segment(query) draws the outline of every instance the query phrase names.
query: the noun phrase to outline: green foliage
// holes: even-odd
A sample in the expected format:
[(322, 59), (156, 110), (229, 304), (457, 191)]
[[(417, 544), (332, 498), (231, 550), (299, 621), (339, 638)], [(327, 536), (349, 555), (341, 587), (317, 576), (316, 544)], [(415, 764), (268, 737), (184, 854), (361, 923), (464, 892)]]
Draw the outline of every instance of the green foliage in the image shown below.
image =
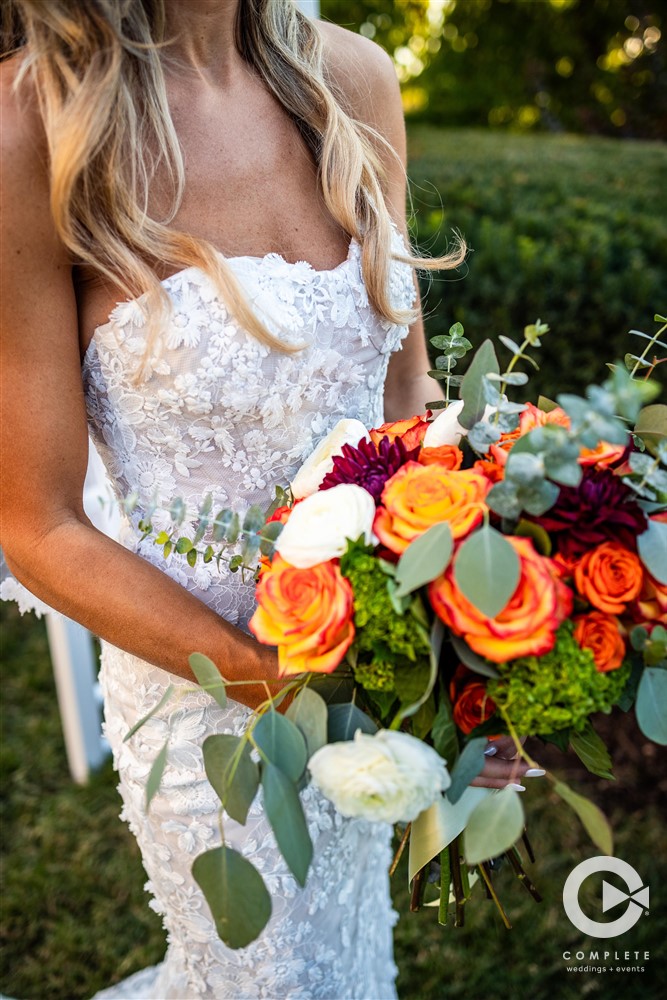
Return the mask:
[(667, 669), (659, 667), (647, 667), (642, 676), (637, 693), (636, 706), (637, 721), (642, 732), (646, 737), (662, 745), (667, 745)]
[(637, 0), (452, 0), (445, 5), (430, 5), (421, 0), (321, 0), (322, 16), (371, 37), (394, 56), (407, 110), (417, 119), (450, 126), (479, 125), (516, 129), (538, 129), (660, 138), (667, 104), (667, 89), (664, 72), (664, 24), (659, 3)]
[(305, 686), (299, 691), (294, 700), (285, 713), (286, 718), (296, 725), (306, 741), (308, 759), (327, 742), (327, 705), (323, 698), (313, 690)]
[(270, 763), (265, 763), (262, 768), (262, 787), (264, 795), (264, 807), (280, 850), (288, 866), (301, 886), (305, 884), (306, 878), (313, 854), (313, 847), (297, 788), (287, 775), (279, 768)]
[(398, 586), (395, 595), (398, 599), (403, 597), (438, 577), (448, 566), (453, 550), (453, 541), (449, 524), (444, 522), (432, 526), (414, 540), (402, 554), (397, 565), (395, 578)]
[(621, 695), (630, 673), (630, 663), (626, 662), (616, 670), (605, 672), (597, 671), (591, 650), (580, 648), (573, 636), (573, 624), (569, 620), (560, 626), (553, 649), (540, 657), (529, 656), (498, 665), (500, 678), (489, 680), (486, 691), (521, 735), (528, 736), (569, 728), (580, 730), (590, 715), (596, 712), (609, 712)]
[(589, 719), (581, 730), (570, 734), (570, 745), (584, 765), (592, 773), (609, 780), (613, 780), (611, 759), (604, 743), (594, 729)]
[(471, 813), (464, 832), (464, 847), (465, 859), (469, 865), (474, 865), (498, 856), (510, 848), (521, 835), (525, 822), (523, 808), (517, 791), (508, 786), (500, 790), (492, 791), (477, 804)]
[(228, 947), (236, 949), (248, 946), (261, 932), (271, 916), (271, 899), (262, 878), (252, 864), (238, 852), (226, 846), (221, 846), (205, 852), (197, 857), (193, 865), (193, 874), (204, 894), (214, 919), (218, 934)]
[(520, 567), (518, 555), (513, 547), (501, 533), (489, 525), (485, 525), (468, 536), (460, 546), (454, 564), (454, 578), (458, 590), (485, 616), (493, 618), (505, 608), (516, 588), (520, 578)]
[(347, 552), (341, 559), (341, 572), (351, 582), (355, 603), (355, 646), (357, 658), (353, 668), (357, 682), (371, 690), (387, 691), (393, 687), (393, 665), (403, 659), (413, 663), (429, 654), (429, 647), (419, 623), (411, 613), (397, 615), (387, 585), (389, 578), (370, 547), (351, 543)]
[[(667, 167), (667, 148), (658, 145), (556, 136), (499, 136), (493, 133), (413, 127), (408, 132), (416, 243), (432, 256), (446, 252), (452, 228), (460, 229), (472, 251), (458, 274), (443, 272), (420, 279), (428, 337), (445, 335), (453, 321), (461, 321), (475, 344), (487, 333), (513, 336), (537, 315), (548, 319), (551, 331), (541, 347), (540, 370), (532, 376), (529, 388), (514, 393), (517, 400), (552, 394), (554, 384), (562, 388), (561, 373), (567, 372), (568, 390), (579, 393), (605, 375), (604, 363), (623, 356), (628, 349), (628, 331), (639, 324), (649, 328), (655, 308), (664, 298), (667, 251), (662, 220), (667, 216), (667, 189), (663, 182)], [(654, 378), (664, 381), (665, 364), (654, 371)]]
[(554, 786), (554, 790), (572, 809), (579, 817), (584, 827), (594, 843), (604, 855), (613, 855), (613, 836), (611, 827), (604, 813), (589, 799), (575, 792), (563, 782), (557, 781)]
[(377, 727), (373, 721), (353, 703), (349, 703), (333, 704), (328, 706), (327, 740), (329, 743), (352, 740), (357, 730), (372, 736), (377, 731)]
[(229, 734), (214, 734), (205, 739), (203, 745), (203, 754), (206, 773), (209, 781), (218, 795), (225, 810), (232, 818), (242, 825), (246, 822), (249, 809), (259, 786), (259, 770), (257, 765), (252, 759), (248, 743), (245, 739)]
[(471, 739), (466, 745), (450, 771), (451, 783), (445, 795), (451, 803), (456, 803), (474, 778), (480, 774), (486, 761), (484, 750), (488, 741), (483, 737)]
[(215, 700), (221, 708), (225, 708), (227, 704), (227, 699), (224, 681), (217, 668), (210, 658), (196, 651), (189, 656), (189, 664), (198, 682)]

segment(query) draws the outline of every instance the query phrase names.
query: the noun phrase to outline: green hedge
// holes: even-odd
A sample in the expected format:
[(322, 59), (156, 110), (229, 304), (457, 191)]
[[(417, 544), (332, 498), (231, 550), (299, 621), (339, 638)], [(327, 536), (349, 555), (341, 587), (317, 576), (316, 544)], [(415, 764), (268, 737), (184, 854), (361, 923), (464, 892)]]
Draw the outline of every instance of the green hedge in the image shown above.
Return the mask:
[(416, 125), (409, 130), (411, 192), (415, 216), (413, 234), (422, 250), (432, 255), (445, 252), (453, 227), (461, 230), (471, 250), (466, 265), (457, 273), (440, 272), (420, 278), (429, 337), (446, 331), (453, 322), (461, 321), (475, 346), (487, 335), (516, 334), (538, 317), (549, 324), (552, 332), (543, 340), (541, 367), (525, 391), (529, 396), (558, 389), (578, 389), (605, 376), (604, 364), (639, 346), (639, 339), (626, 336), (631, 328), (654, 332), (653, 313), (667, 310), (667, 147), (661, 144), (597, 138), (500, 134), (479, 130), (448, 130)]

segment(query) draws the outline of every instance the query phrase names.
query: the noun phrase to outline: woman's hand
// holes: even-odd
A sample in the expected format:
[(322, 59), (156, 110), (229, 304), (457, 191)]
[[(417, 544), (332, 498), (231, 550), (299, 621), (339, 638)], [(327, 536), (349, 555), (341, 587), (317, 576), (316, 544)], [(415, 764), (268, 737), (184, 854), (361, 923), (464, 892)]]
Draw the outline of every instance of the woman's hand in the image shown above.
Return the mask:
[(471, 782), (472, 786), (492, 788), (503, 788), (509, 784), (517, 790), (523, 791), (524, 787), (521, 783), (522, 777), (539, 777), (546, 773), (542, 768), (533, 768), (519, 756), (513, 738), (506, 736), (490, 741), (486, 750), (487, 758), (483, 771)]

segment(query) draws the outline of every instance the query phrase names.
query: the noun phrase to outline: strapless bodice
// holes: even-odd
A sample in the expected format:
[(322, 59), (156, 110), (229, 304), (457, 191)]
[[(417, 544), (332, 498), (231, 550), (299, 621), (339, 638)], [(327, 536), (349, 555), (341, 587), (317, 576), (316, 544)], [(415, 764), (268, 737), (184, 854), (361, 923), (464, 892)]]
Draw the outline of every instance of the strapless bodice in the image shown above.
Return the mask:
[[(198, 268), (184, 269), (163, 281), (173, 307), (144, 382), (136, 384), (132, 376), (146, 345), (142, 299), (119, 303), (94, 336), (83, 361), (83, 379), (90, 430), (118, 497), (136, 494), (137, 504), (122, 541), (187, 587), (229, 621), (244, 628), (253, 607), (253, 587), (214, 564), (189, 566), (184, 556), (173, 553), (166, 562), (150, 538), (140, 544), (137, 523), (149, 506), (158, 506), (151, 520), (156, 528), (168, 527), (169, 516), (161, 510), (179, 496), (194, 515), (207, 493), (212, 495), (214, 508), (230, 507), (240, 511), (252, 504), (269, 505), (277, 484), (288, 485), (305, 457), (341, 417), (356, 417), (370, 427), (383, 421), (383, 387), (390, 354), (399, 347), (408, 328), (382, 320), (370, 306), (362, 274), (360, 245), (352, 239), (346, 261), (329, 271), (316, 271), (306, 262), (288, 263), (279, 255), (227, 258), (257, 315), (285, 344), (305, 344), (302, 350), (289, 354), (270, 349), (240, 327), (228, 311), (210, 278)], [(411, 267), (392, 261), (390, 291), (394, 305), (405, 310), (414, 304), (415, 292)], [(392, 249), (406, 252), (400, 233), (393, 229)]]

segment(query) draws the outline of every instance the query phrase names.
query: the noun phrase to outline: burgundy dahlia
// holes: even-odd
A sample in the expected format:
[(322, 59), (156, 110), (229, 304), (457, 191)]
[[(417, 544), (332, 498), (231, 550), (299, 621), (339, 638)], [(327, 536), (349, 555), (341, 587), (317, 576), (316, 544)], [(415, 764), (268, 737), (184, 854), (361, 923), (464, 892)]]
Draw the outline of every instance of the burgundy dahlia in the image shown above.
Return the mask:
[(577, 558), (596, 545), (609, 540), (618, 541), (627, 548), (636, 551), (636, 539), (647, 527), (646, 517), (636, 501), (634, 492), (623, 483), (622, 479), (607, 469), (588, 468), (584, 470), (580, 484), (576, 487), (561, 487), (557, 502), (548, 512), (535, 520), (556, 539), (559, 552), (567, 558)]
[(357, 447), (345, 443), (342, 449), (342, 454), (335, 457), (333, 470), (327, 474), (320, 487), (321, 491), (343, 483), (359, 485), (368, 491), (374, 498), (377, 506), (380, 500), (385, 483), (408, 461), (416, 459), (421, 446), (408, 451), (399, 437), (392, 443), (388, 437), (383, 437), (377, 447), (370, 441), (363, 439)]

